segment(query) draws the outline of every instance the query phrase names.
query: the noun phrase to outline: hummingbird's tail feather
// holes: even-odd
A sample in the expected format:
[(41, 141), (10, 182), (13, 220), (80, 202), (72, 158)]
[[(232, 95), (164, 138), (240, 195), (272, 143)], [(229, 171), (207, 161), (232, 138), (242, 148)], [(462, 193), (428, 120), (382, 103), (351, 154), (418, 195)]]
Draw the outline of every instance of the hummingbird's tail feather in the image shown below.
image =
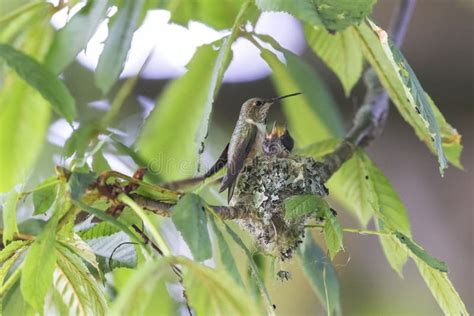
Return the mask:
[(221, 188), (219, 189), (219, 193), (221, 193), (227, 189), (228, 189), (228, 202), (230, 202), (231, 198), (232, 198), (237, 180), (238, 173), (236, 173), (228, 172), (224, 177), (222, 180), (221, 184)]
[(228, 143), (218, 159), (215, 163), (203, 176), (205, 178), (207, 178), (213, 175), (223, 168), (225, 166), (226, 166), (228, 158), (228, 153), (229, 143)]

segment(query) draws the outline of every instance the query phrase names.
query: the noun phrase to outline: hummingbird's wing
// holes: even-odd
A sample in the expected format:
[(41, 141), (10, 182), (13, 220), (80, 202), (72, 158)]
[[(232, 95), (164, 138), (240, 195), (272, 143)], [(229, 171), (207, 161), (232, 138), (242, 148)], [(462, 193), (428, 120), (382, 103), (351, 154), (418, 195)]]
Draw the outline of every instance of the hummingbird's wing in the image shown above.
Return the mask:
[(228, 153), (229, 143), (228, 143), (218, 159), (215, 163), (203, 176), (205, 178), (207, 178), (213, 175), (223, 168), (225, 166), (226, 166), (228, 159)]
[(228, 194), (228, 203), (231, 200), (236, 182), (238, 176), (244, 164), (246, 159), (251, 151), (256, 139), (258, 128), (254, 125), (248, 125), (248, 130), (247, 135), (239, 139), (236, 145), (231, 157), (228, 157), (227, 165), (228, 169), (227, 173), (223, 178), (219, 192), (223, 192), (227, 188), (229, 189)]

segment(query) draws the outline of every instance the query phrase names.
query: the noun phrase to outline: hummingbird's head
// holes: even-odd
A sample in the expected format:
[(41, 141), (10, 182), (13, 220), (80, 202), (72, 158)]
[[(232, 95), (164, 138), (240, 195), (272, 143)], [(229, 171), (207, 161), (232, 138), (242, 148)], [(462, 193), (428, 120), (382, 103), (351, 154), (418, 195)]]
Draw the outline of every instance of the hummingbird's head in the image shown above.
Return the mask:
[(301, 94), (300, 92), (291, 94), (279, 97), (266, 99), (262, 98), (253, 98), (246, 101), (243, 105), (242, 111), (247, 114), (249, 118), (251, 118), (255, 121), (260, 123), (264, 122), (266, 118), (271, 105), (275, 102), (284, 98), (294, 96)]

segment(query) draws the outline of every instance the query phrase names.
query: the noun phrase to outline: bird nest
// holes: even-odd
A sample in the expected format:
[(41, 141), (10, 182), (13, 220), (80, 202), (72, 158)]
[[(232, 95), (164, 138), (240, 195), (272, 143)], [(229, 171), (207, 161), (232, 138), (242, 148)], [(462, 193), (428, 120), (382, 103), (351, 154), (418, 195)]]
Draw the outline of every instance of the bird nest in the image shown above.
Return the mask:
[(304, 215), (300, 217), (288, 219), (284, 215), (284, 202), (288, 197), (306, 194), (314, 194), (320, 197), (325, 197), (329, 193), (321, 180), (320, 175), (324, 165), (310, 157), (302, 157), (294, 155), (285, 158), (281, 158), (271, 155), (256, 157), (251, 165), (246, 166), (242, 171), (235, 190), (231, 204), (239, 208), (246, 209), (251, 217), (239, 220), (239, 224), (255, 237), (259, 248), (266, 253), (279, 257), (283, 260), (291, 258), (294, 251), (302, 241), (304, 234), (304, 225), (311, 215)]

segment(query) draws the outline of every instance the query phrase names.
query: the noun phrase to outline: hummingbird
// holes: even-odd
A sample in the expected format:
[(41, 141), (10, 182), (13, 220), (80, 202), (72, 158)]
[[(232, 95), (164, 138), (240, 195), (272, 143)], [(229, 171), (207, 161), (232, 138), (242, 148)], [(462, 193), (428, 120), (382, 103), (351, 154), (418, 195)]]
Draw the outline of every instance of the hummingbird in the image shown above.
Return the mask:
[(271, 131), (271, 132), (267, 134), (263, 142), (262, 146), (263, 154), (269, 156), (275, 156), (281, 158), (287, 158), (290, 154), (294, 146), (294, 141), (287, 128), (279, 126), (275, 122)]
[(216, 173), (226, 165), (228, 171), (222, 180), (219, 192), (222, 192), (228, 188), (228, 203), (231, 200), (237, 179), (240, 172), (244, 166), (252, 162), (254, 158), (262, 153), (262, 146), (266, 133), (266, 119), (271, 105), (275, 102), (281, 99), (302, 94), (298, 92), (278, 97), (266, 99), (264, 98), (252, 98), (244, 102), (241, 108), (240, 114), (232, 135), (230, 141), (225, 148), (215, 164), (209, 170), (204, 176), (206, 178)]

